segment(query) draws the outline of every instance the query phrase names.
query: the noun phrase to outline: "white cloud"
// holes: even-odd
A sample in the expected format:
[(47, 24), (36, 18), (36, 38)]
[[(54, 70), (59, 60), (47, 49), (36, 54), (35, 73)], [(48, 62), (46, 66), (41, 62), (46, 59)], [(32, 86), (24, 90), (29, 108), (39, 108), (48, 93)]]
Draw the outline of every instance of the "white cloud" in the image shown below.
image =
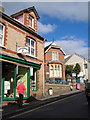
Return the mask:
[(56, 29), (57, 26), (54, 24), (50, 25), (52, 24), (43, 24), (40, 22), (38, 22), (38, 32), (44, 34), (46, 34), (52, 32)]
[(55, 18), (55, 17), (62, 20), (66, 20), (67, 19), (73, 21), (71, 20), (82, 21), (87, 21), (88, 17), (88, 3), (80, 2), (81, 3), (75, 2), (76, 3), (70, 2), (65, 2), (67, 3), (63, 2), (60, 2), (62, 3), (55, 2), (57, 3), (45, 3), (43, 8), (43, 5), (39, 5), (39, 10), (40, 10), (42, 14), (48, 14), (50, 16)]
[[(82, 39), (75, 38), (72, 40), (60, 40), (62, 39), (54, 41), (57, 45), (61, 47), (67, 55), (70, 55), (76, 53), (81, 55), (86, 58), (88, 58), (88, 47), (85, 47), (86, 45), (85, 41)], [(45, 44), (47, 45), (51, 43), (52, 42), (46, 42)]]
[(75, 35), (67, 35), (65, 36), (60, 38), (61, 40), (66, 39), (74, 39), (75, 37)]
[[(34, 5), (36, 8), (39, 14), (40, 14), (40, 13), (45, 15), (45, 14), (50, 16), (54, 18), (57, 18), (63, 20), (68, 20), (66, 19), (73, 21), (71, 20), (82, 21), (87, 21), (88, 17), (88, 4), (87, 0), (86, 2), (78, 2), (75, 0), (75, 1), (73, 0), (73, 2), (54, 2), (56, 1), (52, 2), (53, 1), (49, 2), (50, 1), (46, 2), (48, 1), (42, 2), (44, 1), (40, 2), (36, 2), (32, 1), (33, 2), (27, 1), (29, 2), (24, 1), (20, 3), (15, 4), (16, 2), (19, 2), (15, 0), (14, 2), (15, 2), (14, 4), (13, 2), (12, 0), (11, 0), (12, 2), (13, 3), (12, 4), (6, 1), (9, 4), (4, 3), (7, 5), (4, 5), (7, 12), (8, 11), (12, 13), (11, 14), (16, 12), (14, 11), (18, 11), (22, 9), (27, 8)], [(12, 6), (12, 8), (14, 9), (10, 10)], [(20, 2), (20, 0), (19, 1)]]

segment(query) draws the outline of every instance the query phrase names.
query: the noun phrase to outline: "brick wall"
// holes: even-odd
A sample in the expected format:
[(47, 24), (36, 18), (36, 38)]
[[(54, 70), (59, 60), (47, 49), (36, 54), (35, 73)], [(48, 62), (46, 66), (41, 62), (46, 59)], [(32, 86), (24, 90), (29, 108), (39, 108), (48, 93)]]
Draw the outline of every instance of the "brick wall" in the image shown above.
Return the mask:
[[(52, 61), (52, 52), (58, 52), (59, 54), (59, 58), (58, 62), (61, 62), (62, 66), (62, 73), (63, 77), (61, 78), (65, 79), (65, 69), (64, 60), (64, 56), (61, 50), (59, 49), (51, 48), (48, 50), (49, 51), (45, 53), (45, 59), (44, 57), (45, 61), (45, 73), (48, 72), (49, 72), (49, 67), (48, 62), (51, 61)], [(49, 77), (49, 74), (45, 76), (45, 78)]]
[[(12, 24), (5, 20), (2, 21), (5, 23), (5, 32), (4, 41), (5, 39), (4, 43), (5, 47), (3, 50), (2, 48), (2, 52), (3, 54), (7, 54), (14, 57), (19, 58), (19, 54), (18, 56), (16, 49), (16, 44), (17, 42), (18, 46), (25, 46), (26, 41), (26, 37), (27, 35), (35, 39), (36, 41), (36, 58), (34, 58), (27, 56), (24, 54), (22, 54), (23, 58), (29, 61), (38, 62), (40, 62), (42, 64), (40, 70), (38, 72), (38, 91), (34, 92), (31, 91), (31, 94), (36, 94), (36, 97), (39, 98), (41, 97), (43, 93), (44, 79), (44, 45), (43, 41), (38, 38), (30, 33), (28, 33), (25, 31), (17, 27), (13, 24)], [(19, 66), (19, 63), (18, 64)]]
[[(53, 91), (53, 95), (59, 95), (63, 93), (71, 91), (70, 89), (70, 85), (58, 84), (46, 84), (45, 87), (45, 95), (46, 97), (50, 96), (49, 94), (49, 90), (51, 87)], [(85, 84), (81, 84), (81, 89), (84, 89), (85, 88)], [(76, 90), (76, 85), (74, 85), (73, 88), (73, 90)]]

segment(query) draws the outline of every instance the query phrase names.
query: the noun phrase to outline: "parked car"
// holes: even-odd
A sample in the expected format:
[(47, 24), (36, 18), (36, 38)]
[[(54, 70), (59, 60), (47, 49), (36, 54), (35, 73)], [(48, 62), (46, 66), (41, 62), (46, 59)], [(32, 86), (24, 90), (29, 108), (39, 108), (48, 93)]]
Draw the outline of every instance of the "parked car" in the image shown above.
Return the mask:
[(90, 82), (87, 82), (85, 85), (85, 93), (89, 106), (90, 104)]
[(55, 78), (56, 83), (55, 81), (55, 83), (60, 84), (64, 84), (68, 83), (64, 80), (60, 78)]

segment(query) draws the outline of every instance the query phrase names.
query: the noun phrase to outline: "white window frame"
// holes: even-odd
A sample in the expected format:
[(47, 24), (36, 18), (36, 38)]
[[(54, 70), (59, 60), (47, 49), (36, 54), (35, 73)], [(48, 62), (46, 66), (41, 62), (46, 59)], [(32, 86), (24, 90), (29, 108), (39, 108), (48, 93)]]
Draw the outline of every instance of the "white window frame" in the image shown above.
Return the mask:
[(58, 60), (58, 52), (52, 52), (52, 60)]
[[(35, 57), (36, 51), (36, 41), (33, 39), (29, 37), (25, 38), (30, 40), (30, 45), (27, 45), (27, 42), (26, 45), (27, 46), (30, 48), (30, 52), (25, 55), (31, 55), (29, 56)], [(34, 49), (34, 55), (31, 54), (31, 49)], [(31, 46), (31, 41), (35, 42), (34, 43), (34, 47)]]
[(5, 27), (1, 22), (0, 25), (3, 26), (3, 30), (2, 35), (0, 32), (0, 34), (2, 37), (2, 44), (0, 44), (0, 46), (4, 46), (4, 31)]
[(34, 71), (33, 73), (34, 79), (32, 81), (32, 91), (36, 91), (37, 89), (37, 71)]
[(54, 67), (51, 63), (50, 68), (50, 77), (54, 77)]
[[(62, 65), (61, 64), (57, 65), (59, 64), (52, 64), (49, 66), (50, 74), (50, 78), (54, 77), (58, 78), (56, 77), (62, 77)], [(52, 68), (52, 66), (53, 66), (53, 67)], [(56, 66), (56, 67), (55, 68), (55, 66)], [(52, 75), (52, 73), (53, 73), (53, 74)]]
[(30, 14), (29, 16), (29, 19), (31, 19), (31, 25), (29, 25), (30, 27), (34, 29), (34, 16), (33, 18)]

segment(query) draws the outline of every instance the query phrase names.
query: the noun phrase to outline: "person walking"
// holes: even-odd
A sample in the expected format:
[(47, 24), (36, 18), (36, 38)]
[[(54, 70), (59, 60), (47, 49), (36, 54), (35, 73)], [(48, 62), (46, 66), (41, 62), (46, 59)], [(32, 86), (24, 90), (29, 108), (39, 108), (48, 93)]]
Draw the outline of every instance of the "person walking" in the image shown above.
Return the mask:
[(21, 80), (20, 83), (17, 87), (17, 91), (19, 95), (19, 100), (18, 101), (19, 107), (22, 107), (23, 101), (23, 95), (26, 89), (25, 86)]

